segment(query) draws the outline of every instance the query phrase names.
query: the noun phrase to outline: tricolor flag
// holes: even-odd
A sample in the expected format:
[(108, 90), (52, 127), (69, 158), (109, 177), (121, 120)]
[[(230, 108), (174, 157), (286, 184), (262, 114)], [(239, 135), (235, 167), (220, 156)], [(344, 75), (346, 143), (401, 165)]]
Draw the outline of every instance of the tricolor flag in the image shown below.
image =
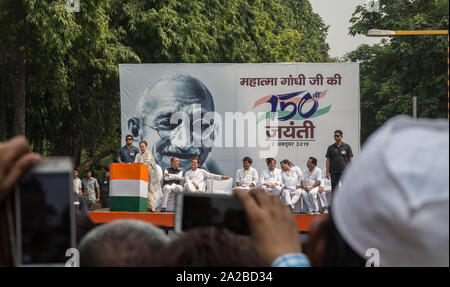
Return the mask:
[(149, 172), (147, 166), (142, 164), (135, 164), (129, 163), (123, 164), (115, 163), (110, 165), (110, 211), (147, 212), (148, 182), (148, 176)]

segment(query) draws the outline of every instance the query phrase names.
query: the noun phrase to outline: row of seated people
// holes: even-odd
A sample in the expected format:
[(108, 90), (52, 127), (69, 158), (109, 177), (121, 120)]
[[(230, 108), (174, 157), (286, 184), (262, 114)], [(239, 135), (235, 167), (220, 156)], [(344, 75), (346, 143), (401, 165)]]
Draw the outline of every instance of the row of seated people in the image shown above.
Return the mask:
[(251, 158), (247, 157), (243, 159), (243, 168), (238, 170), (236, 174), (236, 186), (233, 190), (240, 189), (248, 190), (257, 186), (261, 187), (267, 192), (280, 196), (284, 204), (288, 206), (293, 211), (296, 204), (302, 199), (307, 208), (307, 213), (314, 214), (319, 214), (319, 208), (322, 207), (322, 213), (328, 213), (327, 209), (328, 205), (325, 192), (325, 180), (323, 179), (321, 169), (317, 167), (317, 160), (311, 156), (307, 162), (307, 168), (302, 172), (298, 166), (294, 166), (293, 163), (286, 159), (280, 162), (280, 169), (276, 168), (276, 160), (272, 158), (266, 159), (267, 169), (263, 170), (258, 180), (258, 173), (255, 169), (251, 167), (252, 162)]
[[(283, 160), (280, 164), (281, 169), (276, 168), (276, 160), (272, 158), (266, 159), (267, 167), (259, 176), (257, 170), (251, 167), (252, 163), (252, 159), (246, 156), (243, 160), (243, 168), (236, 171), (235, 186), (233, 189), (241, 189), (248, 190), (254, 187), (262, 187), (266, 192), (274, 194), (280, 197), (285, 205), (289, 206), (293, 212), (297, 203), (306, 204), (305, 213), (314, 214), (320, 214), (319, 209), (323, 213), (327, 213), (328, 203), (325, 191), (325, 179), (323, 178), (321, 169), (317, 167), (317, 160), (312, 157), (307, 160), (307, 168), (302, 172), (300, 168), (293, 165), (289, 160)], [(162, 175), (163, 195), (157, 202), (158, 209), (165, 211), (173, 208), (168, 208), (169, 201), (173, 200), (175, 192), (206, 192), (206, 183), (208, 179), (217, 180), (229, 180), (230, 177), (210, 173), (203, 169), (199, 168), (199, 158), (193, 158), (191, 165), (191, 170), (187, 171), (184, 176), (182, 171), (178, 169), (179, 161), (175, 156), (171, 161), (172, 167), (165, 170)]]

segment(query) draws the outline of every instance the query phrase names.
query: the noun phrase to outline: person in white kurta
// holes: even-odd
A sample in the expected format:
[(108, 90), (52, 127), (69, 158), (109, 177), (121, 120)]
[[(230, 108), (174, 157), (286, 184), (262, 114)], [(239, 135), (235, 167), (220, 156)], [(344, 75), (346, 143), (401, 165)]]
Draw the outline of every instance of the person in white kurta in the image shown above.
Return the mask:
[(237, 170), (236, 175), (236, 185), (234, 189), (233, 187), (233, 190), (240, 189), (248, 191), (252, 188), (256, 187), (256, 186), (258, 182), (258, 174), (257, 170), (251, 167), (252, 163), (252, 159), (246, 156), (243, 160), (243, 168)]
[(288, 162), (290, 163), (291, 169), (293, 169), (301, 178), (303, 174), (300, 167), (295, 165), (292, 161)]
[(328, 206), (328, 204), (326, 199), (325, 192), (320, 192), (320, 188), (323, 183), (322, 172), (320, 168), (316, 167), (317, 161), (314, 157), (310, 157), (307, 162), (308, 168), (304, 171), (301, 183), (303, 190), (307, 192), (308, 196), (307, 197), (309, 201), (313, 204), (313, 212), (317, 214), (319, 213), (319, 206), (318, 201), (319, 199), (325, 211)]
[(284, 160), (280, 163), (282, 171), (281, 173), (282, 183), (282, 191), (281, 195), (283, 203), (285, 204), (293, 210), (295, 205), (301, 197), (300, 182), (301, 179), (295, 170), (291, 169), (290, 165), (288, 160)]
[(171, 159), (171, 168), (165, 169), (164, 174), (163, 198), (161, 211), (166, 211), (170, 195), (176, 192), (183, 192), (183, 187), (181, 183), (183, 179), (183, 173), (179, 168), (178, 170), (179, 164), (179, 160), (176, 156)]
[(147, 150), (147, 141), (141, 141), (139, 145), (141, 152), (137, 155), (135, 159), (135, 163), (139, 163), (147, 165), (149, 168), (148, 194), (147, 207), (148, 211), (155, 211), (155, 203), (162, 195), (160, 180), (158, 177), (158, 175), (155, 158), (152, 153)]
[(268, 193), (272, 193), (272, 194), (280, 196), (281, 194), (281, 185), (282, 181), (281, 174), (281, 170), (277, 168), (276, 167), (276, 160), (272, 158), (268, 158), (267, 160), (266, 158), (267, 167), (269, 167), (261, 172), (261, 173), (259, 185)]
[(223, 180), (229, 179), (229, 176), (223, 176), (210, 173), (203, 169), (198, 168), (200, 163), (199, 162), (199, 158), (196, 157), (191, 160), (191, 169), (185, 173), (185, 178), (184, 176), (185, 181), (184, 188), (186, 192), (206, 192), (206, 179), (210, 179)]

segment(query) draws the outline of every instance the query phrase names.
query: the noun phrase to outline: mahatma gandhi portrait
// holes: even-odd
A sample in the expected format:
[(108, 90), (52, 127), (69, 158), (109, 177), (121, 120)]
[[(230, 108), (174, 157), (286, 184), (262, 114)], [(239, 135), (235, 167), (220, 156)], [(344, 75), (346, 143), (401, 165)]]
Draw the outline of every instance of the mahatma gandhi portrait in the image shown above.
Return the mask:
[[(207, 158), (212, 149), (212, 144), (205, 145), (203, 141), (206, 136), (213, 141), (215, 129), (213, 121), (206, 121), (202, 118), (206, 113), (215, 112), (214, 102), (210, 92), (201, 81), (185, 73), (174, 72), (163, 76), (158, 79), (147, 84), (142, 90), (136, 110), (136, 116), (128, 119), (128, 129), (137, 141), (144, 140), (148, 142), (150, 151), (154, 154), (157, 164), (161, 166), (163, 170), (170, 167), (172, 157), (178, 157), (180, 161), (180, 169), (187, 171), (190, 167), (192, 158), (196, 156), (200, 158), (202, 167), (214, 173), (221, 173), (214, 161)], [(176, 140), (183, 128), (187, 133), (189, 141), (182, 143)], [(184, 114), (184, 120), (173, 121), (173, 115)]]

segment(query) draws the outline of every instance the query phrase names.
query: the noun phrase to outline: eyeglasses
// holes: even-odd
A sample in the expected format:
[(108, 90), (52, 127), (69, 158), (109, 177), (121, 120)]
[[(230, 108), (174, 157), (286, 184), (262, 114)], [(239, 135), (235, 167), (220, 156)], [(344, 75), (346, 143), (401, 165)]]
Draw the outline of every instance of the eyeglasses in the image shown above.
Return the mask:
[(132, 141), (134, 139), (130, 138), (125, 139), (128, 141)]
[[(213, 133), (215, 126), (213, 118), (210, 123), (203, 119), (198, 119), (190, 124), (190, 128), (185, 122), (184, 124), (182, 120), (179, 120), (177, 124), (170, 123), (170, 119), (166, 118), (162, 119), (151, 125), (146, 123), (143, 120), (142, 124), (158, 132), (159, 136), (164, 139), (171, 138), (171, 136), (176, 134), (181, 128), (189, 128), (190, 134), (196, 139), (207, 139)], [(198, 127), (196, 126), (200, 125), (201, 134), (198, 134), (198, 129), (193, 127)]]
[(339, 138), (341, 136), (339, 135), (334, 135), (335, 138)]

